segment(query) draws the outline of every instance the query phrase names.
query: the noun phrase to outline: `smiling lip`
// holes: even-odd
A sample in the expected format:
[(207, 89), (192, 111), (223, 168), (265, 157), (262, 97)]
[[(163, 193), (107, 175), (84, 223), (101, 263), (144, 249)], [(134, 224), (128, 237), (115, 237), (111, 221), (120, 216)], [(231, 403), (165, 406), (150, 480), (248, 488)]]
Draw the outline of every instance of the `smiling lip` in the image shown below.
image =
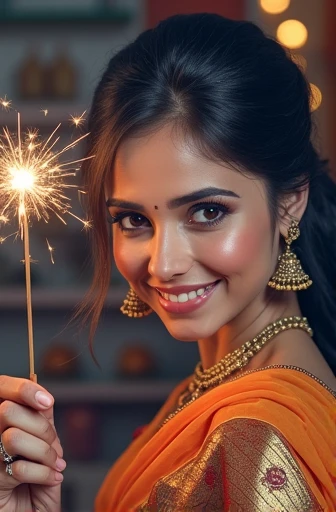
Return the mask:
[[(160, 304), (164, 310), (170, 313), (181, 314), (185, 314), (190, 313), (196, 310), (206, 303), (217, 287), (219, 281), (217, 281), (209, 285), (205, 285), (209, 287), (201, 296), (198, 296), (194, 299), (189, 300), (186, 302), (174, 302), (167, 300), (158, 293), (158, 300)], [(179, 293), (187, 293), (185, 290), (188, 288), (189, 292), (195, 290), (195, 288), (186, 287), (177, 287), (170, 290), (184, 289)], [(168, 293), (166, 290), (164, 293)]]

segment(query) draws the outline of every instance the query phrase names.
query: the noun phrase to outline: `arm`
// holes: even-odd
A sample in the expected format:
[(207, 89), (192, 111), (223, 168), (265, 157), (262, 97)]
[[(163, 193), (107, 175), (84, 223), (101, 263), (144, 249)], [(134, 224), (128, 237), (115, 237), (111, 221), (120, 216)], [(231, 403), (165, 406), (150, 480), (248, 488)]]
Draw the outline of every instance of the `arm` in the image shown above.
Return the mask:
[(140, 508), (138, 512), (169, 512), (178, 511), (246, 512), (299, 512), (323, 512), (321, 508), (314, 497), (298, 464), (295, 460), (286, 441), (277, 429), (263, 421), (239, 418), (224, 423), (215, 429), (208, 438), (197, 456), (191, 461), (175, 472), (159, 480), (154, 486), (147, 502)]

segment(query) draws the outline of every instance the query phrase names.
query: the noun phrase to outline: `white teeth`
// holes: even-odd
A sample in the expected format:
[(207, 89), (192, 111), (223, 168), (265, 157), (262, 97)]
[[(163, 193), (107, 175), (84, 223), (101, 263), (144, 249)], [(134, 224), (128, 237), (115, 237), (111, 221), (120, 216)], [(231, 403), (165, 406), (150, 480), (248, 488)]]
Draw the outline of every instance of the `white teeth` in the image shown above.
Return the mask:
[(168, 301), (175, 302), (184, 303), (197, 297), (203, 295), (205, 291), (213, 287), (213, 283), (205, 288), (201, 288), (197, 290), (194, 290), (188, 293), (184, 293), (177, 295), (170, 294), (162, 292), (159, 292), (164, 299)]
[(178, 301), (179, 303), (183, 303), (188, 301), (188, 295), (187, 293), (183, 293), (178, 295)]

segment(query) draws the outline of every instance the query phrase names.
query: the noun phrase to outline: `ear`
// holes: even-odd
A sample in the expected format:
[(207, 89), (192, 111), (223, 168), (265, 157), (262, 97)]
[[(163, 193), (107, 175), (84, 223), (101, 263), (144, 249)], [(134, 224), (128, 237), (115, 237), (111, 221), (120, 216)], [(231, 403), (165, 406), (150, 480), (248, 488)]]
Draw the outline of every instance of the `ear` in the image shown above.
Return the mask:
[(280, 202), (279, 213), (279, 226), (280, 232), (285, 238), (288, 233), (288, 229), (294, 219), (300, 222), (301, 219), (305, 211), (307, 205), (309, 194), (309, 187), (307, 184), (306, 186), (290, 194), (285, 196), (283, 200)]

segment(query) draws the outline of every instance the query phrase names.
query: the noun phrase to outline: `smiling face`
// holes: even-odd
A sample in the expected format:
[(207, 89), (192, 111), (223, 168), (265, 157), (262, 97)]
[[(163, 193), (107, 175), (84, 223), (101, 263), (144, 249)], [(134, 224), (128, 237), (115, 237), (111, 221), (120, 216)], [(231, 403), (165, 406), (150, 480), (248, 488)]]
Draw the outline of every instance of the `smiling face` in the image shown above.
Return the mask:
[(223, 326), (244, 315), (257, 315), (265, 306), (267, 283), (275, 267), (278, 249), (272, 229), (265, 188), (262, 181), (201, 157), (183, 138), (172, 134), (171, 127), (166, 126), (153, 135), (125, 141), (118, 150), (112, 180), (112, 185), (108, 191), (110, 213), (114, 220), (113, 231), (114, 255), (117, 267), (143, 301), (147, 303), (159, 316), (173, 337), (183, 340), (194, 340), (209, 337)]

